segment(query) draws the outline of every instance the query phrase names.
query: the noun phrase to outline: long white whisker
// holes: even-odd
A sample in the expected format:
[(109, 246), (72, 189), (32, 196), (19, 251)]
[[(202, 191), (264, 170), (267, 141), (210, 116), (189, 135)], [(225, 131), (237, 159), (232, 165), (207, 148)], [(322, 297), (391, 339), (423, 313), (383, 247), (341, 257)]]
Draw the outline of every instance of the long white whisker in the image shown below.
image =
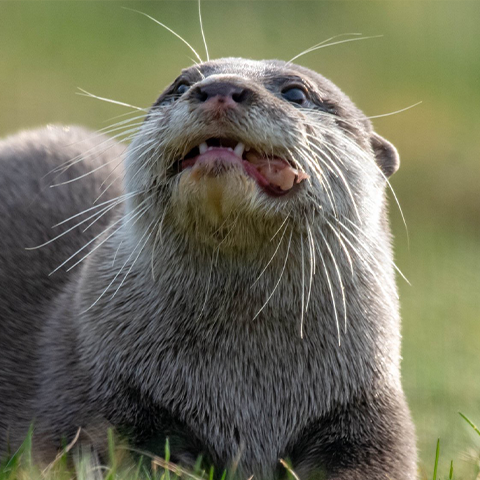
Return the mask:
[(50, 188), (53, 188), (72, 183), (88, 176), (99, 170), (104, 168), (110, 164), (114, 162), (120, 162), (123, 160), (118, 158), (115, 158), (91, 170), (86, 173), (72, 179), (63, 182), (50, 185)]
[[(119, 285), (113, 294), (112, 293), (111, 299), (113, 299), (124, 283), (126, 279), (136, 263), (140, 255), (144, 249), (153, 232), (155, 228), (153, 228), (148, 235), (138, 253), (124, 277)], [(130, 260), (134, 253), (149, 230), (156, 220), (154, 219), (148, 226), (140, 239), (121, 269), (120, 268), (119, 274), (125, 266)], [(156, 226), (158, 226), (160, 220), (156, 221)]]
[(142, 193), (140, 190), (135, 192), (131, 192), (112, 199), (108, 200), (97, 205), (95, 205), (72, 216), (52, 226), (54, 228), (66, 223), (73, 219), (86, 213), (92, 210), (97, 209), (103, 206), (116, 202), (120, 203), (131, 197)]
[[(46, 242), (42, 244), (38, 245), (34, 247), (25, 247), (26, 250), (34, 250), (39, 249), (54, 242), (70, 232), (81, 225), (87, 222), (98, 215), (102, 214), (106, 210), (112, 207), (109, 205), (89, 216), (85, 219), (74, 225), (65, 231)], [(78, 214), (74, 216), (78, 216), (86, 212), (81, 212)], [(54, 226), (62, 225), (65, 221), (64, 221)], [(67, 221), (74, 217), (70, 217), (72, 218), (65, 220)]]
[(292, 63), (293, 61), (306, 54), (320, 49), (336, 45), (350, 42), (370, 39), (383, 37), (383, 35), (375, 35), (377, 36), (372, 36), (357, 38), (343, 40), (326, 44), (321, 44), (315, 47), (313, 47), (304, 52), (301, 53), (297, 55), (287, 62), (287, 64)]
[[(132, 214), (146, 202), (148, 198), (143, 201), (131, 212), (124, 217), (122, 217), (107, 227), (104, 231), (100, 233), (89, 241), (66, 260), (52, 271), (49, 276), (53, 274), (61, 268), (71, 260), (79, 253), (89, 246), (89, 245), (95, 241), (102, 235), (106, 232), (111, 229), (120, 222)], [(71, 267), (66, 271), (70, 271), (74, 267), (80, 263), (92, 253), (106, 241), (121, 228), (126, 224), (132, 219), (123, 224), (103, 241), (77, 262)]]
[[(152, 280), (155, 281), (154, 264), (154, 256), (157, 243), (160, 238), (161, 240), (163, 233), (163, 223), (167, 212), (167, 208), (165, 208), (164, 212), (161, 219), (160, 223), (157, 229), (157, 233), (154, 240), (152, 251), (151, 262), (151, 266)], [(162, 239), (162, 243), (163, 243), (163, 239)]]
[(208, 61), (210, 60), (209, 55), (207, 44), (204, 31), (202, 18), (201, 7), (201, 0), (198, 0), (198, 10), (200, 26), (202, 37), (205, 48), (207, 60)]
[(284, 271), (288, 260), (290, 249), (293, 231), (293, 229), (290, 234), (285, 260), (280, 276), (274, 288), (270, 294), (266, 301), (260, 309), (253, 318), (252, 320), (255, 320), (263, 310), (275, 292), (283, 276)]
[[(95, 306), (106, 293), (118, 277), (133, 254), (138, 246), (139, 243), (138, 243), (126, 261), (119, 270), (112, 280), (103, 291), (91, 305), (84, 311), (81, 313), (85, 313)], [(148, 211), (148, 206), (145, 206), (140, 216), (140, 217), (136, 219), (142, 218), (144, 214)], [(102, 242), (102, 244), (111, 237), (110, 236)], [(112, 235), (117, 232), (115, 230)], [(124, 227), (122, 225), (120, 228)], [(145, 231), (148, 231), (148, 227), (147, 230)]]
[(315, 274), (316, 264), (316, 258), (314, 242), (313, 237), (309, 223), (307, 222), (307, 230), (309, 243), (310, 261), (309, 287), (307, 294), (307, 298), (305, 310), (308, 311), (309, 302), (310, 302), (312, 286), (313, 282), (313, 278)]
[(133, 9), (126, 7), (121, 7), (126, 10), (127, 10), (143, 15), (164, 28), (175, 36), (183, 42), (194, 54), (200, 63), (203, 63), (203, 61), (194, 48), (183, 38), (169, 27), (147, 14), (143, 12)]
[(262, 270), (258, 277), (256, 279), (251, 286), (251, 288), (253, 288), (263, 275), (266, 270), (273, 260), (277, 253), (279, 249), (286, 231), (288, 226), (286, 224), (282, 234), (277, 246), (273, 254), (269, 260), (266, 265)]
[(103, 97), (98, 96), (91, 93), (79, 87), (76, 87), (80, 90), (81, 94), (77, 92), (77, 95), (84, 96), (91, 98), (92, 98), (121, 106), (127, 107), (140, 111), (147, 113), (148, 111), (147, 109), (131, 105), (131, 104), (126, 103)]
[(342, 303), (344, 315), (344, 328), (346, 334), (347, 326), (347, 312), (345, 292), (344, 284), (343, 283), (340, 269), (339, 268), (333, 252), (325, 236), (319, 228), (319, 232), (326, 246), (333, 263), (338, 279), (340, 287), (342, 299)]
[(353, 262), (351, 256), (346, 247), (346, 246), (338, 232), (336, 230), (329, 222), (328, 224), (330, 228), (337, 238), (338, 241), (346, 257), (349, 264), (351, 274), (352, 278), (354, 273), (353, 266)]
[(393, 115), (404, 112), (417, 106), (423, 103), (424, 102), (420, 101), (416, 103), (409, 106), (396, 111), (378, 115), (370, 116), (366, 117), (369, 119), (372, 119), (390, 116)]
[(328, 272), (328, 268), (323, 255), (321, 249), (318, 249), (318, 252), (323, 265), (326, 278), (331, 297), (337, 331), (338, 341), (339, 347), (341, 344), (340, 329), (338, 315), (333, 288), (329, 273)]
[(304, 50), (299, 54), (287, 62), (286, 61), (287, 65), (297, 58), (305, 54), (315, 50), (317, 48), (337, 38), (344, 36), (361, 36), (361, 33), (343, 33), (345, 34), (341, 34), (333, 36), (314, 45)]
[[(406, 277), (393, 260), (391, 260), (389, 255), (379, 246), (377, 242), (373, 241), (375, 240), (371, 238), (369, 239), (374, 242), (376, 246), (380, 249), (382, 253), (385, 257), (407, 284), (411, 286), (411, 284), (407, 277)], [(361, 232), (363, 233), (360, 229), (356, 224), (346, 217), (345, 218), (350, 224)], [(352, 236), (358, 240), (361, 240), (343, 224), (342, 223), (343, 228), (349, 232)], [(366, 248), (368, 247), (363, 246), (364, 250), (370, 250)]]
[[(385, 290), (383, 285), (375, 271), (371, 267), (369, 263), (348, 238), (344, 233), (340, 231), (339, 233), (345, 241), (352, 249), (359, 259), (365, 266), (372, 276), (380, 289), (386, 298), (390, 298)], [(384, 272), (383, 268), (366, 247), (363, 246), (363, 248), (368, 255), (370, 256), (381, 272)], [(332, 229), (336, 228), (327, 220), (327, 221)], [(395, 289), (393, 289), (395, 295), (398, 299), (398, 295)], [(341, 224), (343, 227), (345, 225)], [(355, 237), (357, 240), (359, 239)]]
[(300, 242), (301, 244), (301, 253), (302, 275), (302, 285), (301, 308), (300, 331), (300, 336), (303, 340), (303, 327), (304, 323), (305, 303), (305, 270), (304, 255), (303, 234), (301, 234)]

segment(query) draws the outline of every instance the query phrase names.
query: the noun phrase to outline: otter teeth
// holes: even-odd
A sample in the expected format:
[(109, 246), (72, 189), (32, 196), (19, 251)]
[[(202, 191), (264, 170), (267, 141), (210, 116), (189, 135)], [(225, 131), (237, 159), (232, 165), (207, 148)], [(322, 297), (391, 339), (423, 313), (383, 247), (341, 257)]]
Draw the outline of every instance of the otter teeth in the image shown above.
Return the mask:
[(233, 150), (235, 154), (241, 158), (242, 158), (243, 153), (245, 148), (245, 145), (241, 142), (239, 142)]
[[(244, 144), (242, 142), (238, 142), (235, 148), (227, 147), (226, 149), (235, 153), (238, 157), (242, 158), (243, 154), (245, 150), (249, 151), (249, 148), (246, 149)], [(215, 149), (219, 147), (212, 146), (208, 146), (207, 142), (202, 142), (202, 143), (198, 145), (199, 153), (202, 155), (207, 152), (207, 151)]]

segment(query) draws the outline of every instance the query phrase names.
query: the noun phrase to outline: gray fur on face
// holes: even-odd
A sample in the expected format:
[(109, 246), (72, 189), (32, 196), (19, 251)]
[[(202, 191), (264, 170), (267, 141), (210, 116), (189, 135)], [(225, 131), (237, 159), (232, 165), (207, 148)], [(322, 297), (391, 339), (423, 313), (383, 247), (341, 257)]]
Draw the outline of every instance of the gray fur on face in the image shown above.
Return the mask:
[[(188, 462), (202, 454), (220, 470), (236, 464), (238, 475), (267, 479), (285, 475), (278, 460), (289, 457), (300, 478), (413, 480), (416, 460), (413, 429), (400, 383), (400, 347), (399, 316), (385, 200), (385, 179), (399, 167), (395, 147), (373, 132), (369, 121), (337, 87), (313, 71), (284, 62), (223, 59), (188, 68), (156, 101), (125, 156), (125, 196), (117, 186), (107, 190), (105, 213), (85, 233), (73, 232), (40, 249), (28, 253), (20, 247), (43, 244), (54, 236), (49, 227), (91, 206), (100, 184), (113, 173), (115, 161), (103, 171), (94, 168), (122, 154), (116, 143), (107, 151), (93, 135), (78, 129), (33, 132), (10, 138), (0, 144), (2, 212), (0, 246), (0, 315), (4, 324), (0, 345), (0, 387), (13, 394), (0, 396), (0, 449), (4, 449), (8, 438), (17, 443), (34, 417), (43, 446), (59, 447), (62, 436), (72, 438), (79, 427), (97, 431), (101, 425), (112, 425), (142, 447), (162, 452), (166, 437), (170, 438), (173, 461)], [(265, 155), (281, 157), (310, 177), (280, 197), (268, 195), (239, 167), (211, 172), (179, 169), (179, 161), (211, 137), (240, 142)], [(232, 109), (205, 109), (201, 91), (223, 82), (242, 92), (242, 101)], [(63, 172), (73, 178), (94, 170), (90, 176), (62, 187), (44, 190), (37, 184), (45, 173), (79, 154), (86, 158)], [(92, 251), (75, 270), (46, 275), (85, 245), (73, 262)], [(295, 86), (304, 90), (307, 100), (300, 105), (288, 101), (283, 92)], [(39, 197), (27, 208), (26, 197)]]

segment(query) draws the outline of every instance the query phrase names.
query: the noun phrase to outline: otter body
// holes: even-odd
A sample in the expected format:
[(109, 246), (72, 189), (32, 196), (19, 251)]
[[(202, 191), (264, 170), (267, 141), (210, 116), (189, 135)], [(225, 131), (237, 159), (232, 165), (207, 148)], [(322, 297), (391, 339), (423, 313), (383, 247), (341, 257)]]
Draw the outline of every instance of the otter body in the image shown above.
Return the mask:
[[(96, 182), (105, 182), (113, 169), (100, 170), (69, 185), (72, 199), (62, 201), (55, 189), (40, 192), (36, 207), (13, 214), (29, 193), (28, 184), (46, 173), (1, 167), (10, 187), (2, 207), (0, 315), (2, 319), (0, 386), (7, 394), (0, 395), (0, 449), (5, 449), (7, 440), (17, 443), (34, 417), (41, 444), (59, 448), (63, 438), (72, 439), (80, 426), (87, 431), (107, 423), (127, 435), (133, 444), (160, 454), (169, 437), (173, 461), (189, 464), (201, 454), (220, 471), (235, 465), (237, 476), (270, 479), (286, 475), (278, 460), (288, 458), (300, 479), (415, 479), (415, 450), (413, 429), (399, 380), (400, 341), (398, 309), (385, 202), (385, 179), (399, 167), (395, 148), (372, 131), (369, 121), (337, 87), (311, 70), (284, 62), (222, 59), (187, 69), (169, 86), (152, 107), (125, 156), (125, 192), (116, 186), (102, 200), (111, 206), (82, 236), (72, 232), (31, 253), (20, 248), (43, 244), (52, 225), (90, 207), (98, 194), (88, 190)], [(15, 162), (34, 161), (49, 134), (42, 132), (6, 140), (0, 147), (0, 160), (14, 152)], [(78, 155), (63, 150), (68, 134), (64, 132), (43, 149), (48, 170)], [(72, 164), (78, 177), (120, 155), (116, 144), (111, 152), (93, 144), (94, 160)], [(72, 262), (86, 255), (78, 267), (46, 276), (84, 245), (88, 245)], [(72, 130), (87, 142), (93, 134)], [(47, 213), (45, 219), (37, 208), (41, 203)]]

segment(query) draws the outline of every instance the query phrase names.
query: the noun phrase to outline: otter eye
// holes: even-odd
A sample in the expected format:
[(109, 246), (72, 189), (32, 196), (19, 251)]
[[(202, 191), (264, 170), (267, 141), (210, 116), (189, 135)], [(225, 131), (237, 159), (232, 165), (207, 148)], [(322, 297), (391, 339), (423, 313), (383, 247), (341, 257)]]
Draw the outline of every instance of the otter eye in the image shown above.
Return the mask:
[(306, 94), (304, 90), (298, 87), (288, 87), (282, 91), (282, 94), (283, 98), (290, 102), (295, 103), (300, 105), (304, 104), (307, 100), (307, 98)]
[(190, 86), (186, 84), (181, 84), (176, 88), (175, 93), (179, 95), (182, 95), (187, 92), (190, 88)]

